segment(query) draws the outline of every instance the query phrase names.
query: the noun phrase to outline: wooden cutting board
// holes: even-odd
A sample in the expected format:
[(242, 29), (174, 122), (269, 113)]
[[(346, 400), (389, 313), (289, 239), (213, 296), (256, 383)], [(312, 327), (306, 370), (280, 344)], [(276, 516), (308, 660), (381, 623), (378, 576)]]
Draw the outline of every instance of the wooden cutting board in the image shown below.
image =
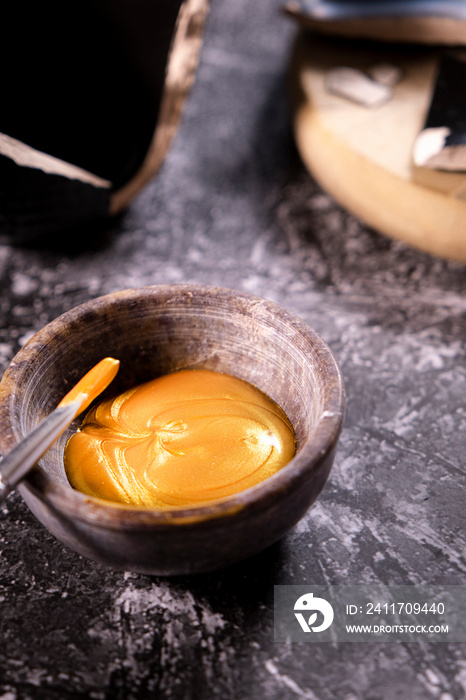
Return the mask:
[[(436, 255), (466, 262), (466, 173), (437, 174), (433, 179), (415, 171), (412, 162), (413, 144), (424, 123), (430, 103), (441, 49), (407, 46), (328, 38), (302, 31), (295, 42), (290, 71), (294, 131), (297, 145), (305, 165), (324, 189), (346, 208), (378, 231)], [(367, 108), (330, 93), (324, 87), (325, 76), (330, 69), (339, 66), (348, 66), (366, 71), (372, 66), (386, 61), (403, 69), (403, 78), (395, 88), (393, 98), (381, 107)]]

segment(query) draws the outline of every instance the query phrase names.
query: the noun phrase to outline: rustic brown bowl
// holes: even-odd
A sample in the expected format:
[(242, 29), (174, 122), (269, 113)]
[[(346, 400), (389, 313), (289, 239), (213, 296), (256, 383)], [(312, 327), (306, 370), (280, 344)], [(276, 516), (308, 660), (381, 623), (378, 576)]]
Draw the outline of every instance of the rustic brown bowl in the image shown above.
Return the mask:
[(275, 475), (254, 487), (215, 504), (181, 510), (163, 511), (126, 506), (89, 497), (71, 488), (63, 467), (63, 450), (70, 433), (78, 426), (76, 421), (20, 485), (21, 494), (33, 513), (57, 538), (85, 556), (120, 569), (163, 575), (211, 571), (252, 555), (278, 540), (301, 518), (323, 488), (329, 474), (342, 425), (345, 399), (342, 377), (330, 349), (317, 334), (302, 321), (274, 303), (238, 291), (192, 285), (168, 285), (126, 290), (92, 300), (67, 312), (39, 331), (16, 355), (0, 384), (0, 448), (4, 455), (53, 408), (74, 383), (101, 358), (109, 355), (121, 359), (121, 369), (112, 387), (112, 392), (181, 368), (206, 368), (236, 375), (263, 390), (284, 409), (294, 427), (297, 439), (297, 453), (293, 460)]

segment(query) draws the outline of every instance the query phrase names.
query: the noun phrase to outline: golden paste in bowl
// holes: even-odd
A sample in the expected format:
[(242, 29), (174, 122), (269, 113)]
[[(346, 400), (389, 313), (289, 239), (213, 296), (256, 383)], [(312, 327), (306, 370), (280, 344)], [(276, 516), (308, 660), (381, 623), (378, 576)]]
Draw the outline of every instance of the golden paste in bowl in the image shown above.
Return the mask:
[(182, 370), (158, 378), (131, 389), (113, 399), (104, 400), (89, 411), (80, 428), (68, 441), (65, 452), (65, 467), (71, 485), (85, 494), (126, 504), (163, 509), (189, 507), (225, 498), (257, 484), (275, 473), (293, 458), (295, 451), (295, 438), (292, 426), (282, 409), (265, 394), (247, 382), (232, 376), (207, 370)]

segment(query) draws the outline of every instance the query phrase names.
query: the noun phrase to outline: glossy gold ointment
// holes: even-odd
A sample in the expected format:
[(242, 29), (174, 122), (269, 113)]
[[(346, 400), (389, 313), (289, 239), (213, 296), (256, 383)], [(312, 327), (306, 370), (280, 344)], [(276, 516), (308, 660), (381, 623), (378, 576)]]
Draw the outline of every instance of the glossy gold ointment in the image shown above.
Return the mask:
[(272, 475), (292, 459), (295, 451), (295, 438), (291, 424), (282, 409), (263, 393), (249, 383), (232, 376), (206, 370), (181, 370), (138, 386), (112, 399), (103, 401), (88, 412), (79, 431), (69, 439), (65, 452), (65, 465), (68, 477), (73, 487), (86, 494), (121, 503), (164, 509), (192, 506), (224, 498), (250, 487)]

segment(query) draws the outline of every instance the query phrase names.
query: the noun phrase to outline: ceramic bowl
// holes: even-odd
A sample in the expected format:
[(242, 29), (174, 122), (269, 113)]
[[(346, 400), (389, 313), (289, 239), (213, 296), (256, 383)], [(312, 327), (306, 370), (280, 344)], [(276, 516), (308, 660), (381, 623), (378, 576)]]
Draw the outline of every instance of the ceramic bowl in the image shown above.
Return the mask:
[[(81, 235), (85, 224), (98, 224), (122, 211), (159, 169), (180, 122), (183, 106), (195, 77), (209, 5), (209, 0), (141, 0), (124, 2), (81, 0), (72, 17), (57, 10), (56, 3), (28, 3), (27, 12), (21, 3), (10, 3), (3, 7), (0, 64), (9, 66), (2, 79), (2, 118), (0, 138), (0, 229), (17, 242), (52, 236), (70, 228)], [(41, 109), (30, 109), (37, 103)]]
[(301, 320), (270, 301), (233, 290), (192, 285), (168, 285), (132, 289), (103, 296), (72, 309), (43, 328), (17, 354), (0, 383), (0, 449), (4, 455), (51, 410), (78, 379), (105, 355), (121, 359), (120, 371), (111, 387), (112, 393), (180, 368), (204, 368), (236, 375), (261, 389), (284, 409), (296, 432), (297, 452), (293, 460), (268, 480), (220, 502), (181, 510), (163, 511), (121, 505), (89, 497), (70, 487), (63, 466), (63, 450), (69, 435), (79, 426), (77, 420), (20, 485), (20, 492), (34, 514), (56, 538), (85, 556), (120, 569), (149, 574), (168, 575), (212, 571), (247, 557), (274, 543), (299, 521), (324, 487), (331, 468), (343, 421), (345, 398), (343, 380), (335, 359), (324, 340)]

